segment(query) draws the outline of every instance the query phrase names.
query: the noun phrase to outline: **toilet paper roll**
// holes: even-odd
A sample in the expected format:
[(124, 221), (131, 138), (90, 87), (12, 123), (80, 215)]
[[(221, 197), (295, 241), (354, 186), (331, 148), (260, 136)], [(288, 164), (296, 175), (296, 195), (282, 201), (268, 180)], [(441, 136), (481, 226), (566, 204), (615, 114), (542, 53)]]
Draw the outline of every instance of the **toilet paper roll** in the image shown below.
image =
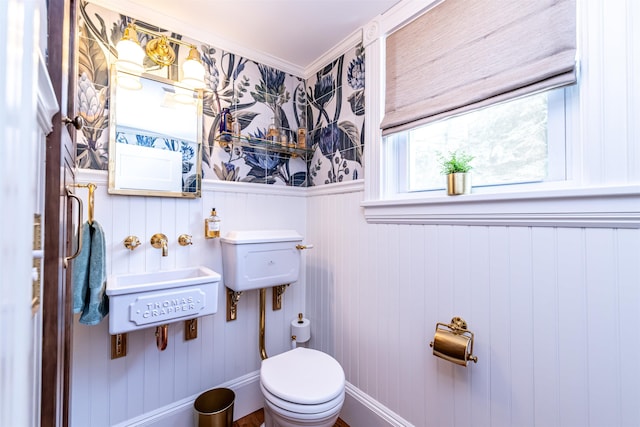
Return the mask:
[(295, 319), (291, 322), (291, 335), (296, 337), (294, 342), (300, 343), (304, 343), (310, 340), (310, 321), (306, 318), (301, 319), (303, 320)]

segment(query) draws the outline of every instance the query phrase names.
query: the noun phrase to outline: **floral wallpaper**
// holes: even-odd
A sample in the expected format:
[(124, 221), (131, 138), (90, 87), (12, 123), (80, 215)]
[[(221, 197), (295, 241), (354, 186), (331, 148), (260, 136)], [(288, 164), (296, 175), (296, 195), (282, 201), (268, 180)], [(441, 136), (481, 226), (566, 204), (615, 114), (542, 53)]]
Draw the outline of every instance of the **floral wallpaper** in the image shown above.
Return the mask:
[(311, 185), (320, 185), (363, 178), (362, 162), (364, 145), (364, 115), (365, 111), (364, 88), (365, 82), (364, 51), (361, 43), (323, 68), (307, 81), (307, 98), (308, 102), (307, 123), (314, 152), (308, 164)]
[[(206, 71), (206, 89), (203, 108), (204, 118), (202, 161), (203, 179), (249, 182), (295, 186), (319, 185), (362, 178), (362, 156), (364, 136), (364, 50), (360, 45), (331, 62), (306, 81), (301, 78), (169, 31), (87, 2), (81, 1), (79, 21), (77, 97), (80, 113), (86, 124), (78, 133), (76, 159), (78, 168), (107, 169), (109, 156), (109, 103), (110, 65), (117, 59), (115, 47), (128, 23), (135, 22), (137, 27), (150, 29), (197, 46)], [(305, 128), (308, 133), (305, 152), (284, 149), (272, 150), (265, 143), (270, 125), (280, 128), (280, 138), (290, 144), (297, 142), (299, 128)], [(160, 67), (145, 57), (145, 72), (178, 81), (179, 66), (189, 53), (187, 47), (175, 44), (176, 63), (168, 67)], [(239, 144), (220, 132), (221, 111), (227, 107), (240, 127), (245, 143)], [(143, 137), (127, 137), (127, 143), (144, 144), (149, 142)], [(138, 38), (143, 49), (150, 36), (139, 31)], [(166, 144), (161, 140), (160, 145), (165, 149), (180, 149), (180, 144)]]

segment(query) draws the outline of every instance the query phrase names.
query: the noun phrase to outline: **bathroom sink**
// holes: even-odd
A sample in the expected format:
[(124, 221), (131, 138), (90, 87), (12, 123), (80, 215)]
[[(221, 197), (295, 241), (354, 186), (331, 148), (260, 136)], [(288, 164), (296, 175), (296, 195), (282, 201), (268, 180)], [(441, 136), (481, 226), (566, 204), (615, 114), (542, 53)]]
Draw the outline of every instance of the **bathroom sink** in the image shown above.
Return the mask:
[(161, 271), (112, 275), (108, 277), (106, 293), (109, 297), (110, 312), (109, 317), (109, 333), (116, 334), (146, 328), (189, 319), (211, 314), (217, 312), (218, 287), (221, 275), (208, 268), (202, 266)]
[(144, 292), (200, 284), (220, 280), (220, 275), (212, 270), (202, 266), (200, 267), (194, 267), (164, 271), (122, 274), (110, 276), (107, 285), (107, 295), (116, 295), (137, 292)]

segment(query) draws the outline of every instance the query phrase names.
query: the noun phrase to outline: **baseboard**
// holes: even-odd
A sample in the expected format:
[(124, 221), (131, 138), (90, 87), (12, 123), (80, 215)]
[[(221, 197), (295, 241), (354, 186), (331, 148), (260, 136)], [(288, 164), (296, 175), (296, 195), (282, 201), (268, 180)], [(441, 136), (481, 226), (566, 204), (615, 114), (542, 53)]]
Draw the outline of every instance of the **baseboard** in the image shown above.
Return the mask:
[[(414, 427), (413, 425), (380, 403), (351, 384), (347, 382), (345, 403), (339, 417), (352, 427)], [(197, 393), (181, 400), (117, 424), (113, 427), (181, 427), (194, 425), (194, 415), (193, 404), (195, 400), (201, 393)], [(236, 395), (234, 406), (234, 420), (239, 419), (263, 407), (263, 400), (259, 385), (259, 370), (219, 385), (214, 388), (231, 388)]]
[(346, 397), (344, 405), (340, 414), (340, 418), (352, 427), (360, 427), (364, 426), (371, 427), (413, 427), (415, 426), (351, 384), (347, 382), (346, 387)]
[[(194, 425), (194, 413), (193, 404), (195, 400), (201, 393), (198, 393), (181, 400), (117, 424), (113, 427), (181, 427)], [(213, 388), (228, 388), (234, 391), (236, 397), (234, 403), (234, 420), (241, 418), (263, 407), (263, 400), (261, 392), (259, 388), (259, 371), (255, 371), (233, 380), (218, 385)]]

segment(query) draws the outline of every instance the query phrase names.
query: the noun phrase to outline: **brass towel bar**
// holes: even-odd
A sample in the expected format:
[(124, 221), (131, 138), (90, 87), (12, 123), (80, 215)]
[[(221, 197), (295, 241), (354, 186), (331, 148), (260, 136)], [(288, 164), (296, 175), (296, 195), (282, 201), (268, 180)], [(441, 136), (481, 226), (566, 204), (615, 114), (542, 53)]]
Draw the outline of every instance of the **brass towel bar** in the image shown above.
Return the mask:
[(93, 183), (86, 184), (72, 184), (73, 187), (84, 188), (88, 188), (88, 220), (89, 224), (93, 224), (94, 212), (94, 193), (97, 186)]
[(88, 197), (88, 220), (89, 224), (93, 224), (94, 210), (94, 192), (97, 187), (94, 183), (82, 184), (74, 184), (65, 185), (66, 196), (75, 199), (78, 203), (77, 243), (77, 247), (75, 253), (72, 255), (64, 258), (64, 268), (68, 268), (68, 262), (78, 256), (82, 248), (82, 232), (83, 205), (82, 200), (71, 191), (70, 187), (88, 188), (89, 192)]

